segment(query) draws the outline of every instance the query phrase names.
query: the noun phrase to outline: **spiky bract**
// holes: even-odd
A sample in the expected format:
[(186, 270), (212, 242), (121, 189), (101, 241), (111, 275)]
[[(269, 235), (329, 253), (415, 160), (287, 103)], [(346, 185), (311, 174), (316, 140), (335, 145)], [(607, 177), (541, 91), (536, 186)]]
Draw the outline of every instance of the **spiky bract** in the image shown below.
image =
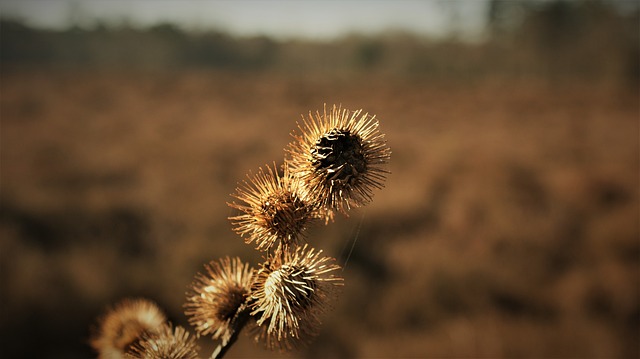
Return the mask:
[(257, 339), (262, 339), (268, 348), (288, 349), (301, 343), (316, 335), (320, 324), (320, 315), (325, 309), (335, 292), (335, 286), (342, 285), (342, 278), (334, 275), (334, 271), (340, 268), (331, 257), (320, 257), (322, 251), (317, 251), (305, 245), (294, 250), (273, 258), (271, 262), (267, 261), (258, 272), (252, 291), (253, 302), (251, 315), (255, 316), (259, 325)]
[(190, 337), (188, 332), (182, 327), (178, 326), (174, 329), (169, 325), (163, 325), (157, 333), (151, 334), (144, 334), (141, 339), (126, 355), (126, 359), (194, 359), (198, 358), (197, 346), (194, 337)]
[(122, 358), (127, 351), (138, 342), (143, 334), (153, 334), (158, 332), (162, 327), (166, 320), (165, 314), (152, 302), (145, 299), (125, 299), (110, 310), (101, 318), (98, 330), (91, 340), (91, 345), (98, 353), (99, 359), (109, 359)]
[(351, 112), (334, 105), (328, 114), (325, 106), (323, 114), (316, 112), (315, 117), (310, 113), (308, 119), (303, 118), (299, 126), (300, 134), (293, 133), (294, 141), (289, 144), (287, 162), (290, 166), (292, 174), (299, 178), (304, 185), (305, 195), (312, 201), (318, 201), (322, 207), (327, 208), (326, 220), (331, 219), (333, 209), (344, 213), (353, 206), (361, 206), (371, 201), (374, 189), (383, 187), (386, 171), (381, 165), (387, 163), (391, 153), (382, 134), (379, 130), (377, 120), (372, 116), (359, 110)]
[(279, 176), (275, 163), (273, 169), (266, 165), (266, 170), (260, 169), (256, 175), (237, 189), (237, 193), (233, 196), (241, 201), (240, 205), (234, 202), (228, 205), (239, 210), (244, 214), (229, 218), (232, 222), (235, 231), (245, 238), (246, 243), (255, 242), (258, 250), (267, 250), (276, 245), (286, 248), (297, 245), (305, 229), (313, 219), (318, 218), (315, 206), (302, 198), (298, 181), (292, 180), (286, 165), (283, 169), (283, 175)]
[(189, 322), (195, 329), (199, 335), (211, 335), (213, 339), (228, 340), (232, 334), (232, 322), (238, 310), (246, 300), (250, 293), (254, 270), (237, 258), (226, 257), (218, 262), (213, 261), (205, 266), (206, 274), (198, 274), (187, 296), (187, 300), (185, 314), (190, 317)]

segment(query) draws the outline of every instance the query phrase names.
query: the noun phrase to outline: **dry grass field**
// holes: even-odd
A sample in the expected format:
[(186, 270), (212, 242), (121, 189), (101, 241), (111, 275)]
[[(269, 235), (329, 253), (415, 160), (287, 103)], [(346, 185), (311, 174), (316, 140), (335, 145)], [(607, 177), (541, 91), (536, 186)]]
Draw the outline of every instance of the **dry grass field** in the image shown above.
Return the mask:
[[(87, 342), (97, 318), (108, 306), (126, 297), (145, 297), (159, 303), (173, 323), (189, 327), (183, 309), (187, 287), (206, 262), (229, 255), (238, 256), (258, 266), (261, 256), (232, 232), (228, 217), (235, 213), (226, 205), (239, 180), (267, 163), (280, 162), (300, 115), (334, 104), (375, 114), (393, 152), (386, 188), (376, 192), (374, 202), (329, 225), (311, 228), (309, 242), (344, 264), (345, 288), (325, 320), (320, 337), (306, 349), (284, 355), (264, 350), (245, 334), (229, 352), (229, 357), (374, 358), (638, 358), (640, 327), (639, 101), (637, 90), (579, 81), (546, 82), (535, 78), (492, 78), (470, 81), (386, 76), (260, 73), (211, 71), (144, 72), (69, 70), (32, 70), (2, 72), (1, 110), (0, 275), (2, 353), (5, 358), (85, 358), (94, 356)], [(213, 342), (199, 338), (203, 356), (210, 354)]]

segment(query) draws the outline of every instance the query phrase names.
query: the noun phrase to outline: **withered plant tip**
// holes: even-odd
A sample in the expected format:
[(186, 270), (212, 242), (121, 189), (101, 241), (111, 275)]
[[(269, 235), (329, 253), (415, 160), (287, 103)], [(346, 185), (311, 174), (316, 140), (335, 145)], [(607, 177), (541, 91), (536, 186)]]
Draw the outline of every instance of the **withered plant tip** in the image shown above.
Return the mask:
[(126, 354), (125, 358), (130, 359), (198, 359), (198, 349), (194, 337), (190, 337), (189, 333), (182, 327), (178, 326), (174, 328), (169, 324), (164, 324), (157, 333), (151, 334), (143, 334), (142, 339)]
[[(257, 271), (237, 258), (226, 257), (206, 264), (204, 273), (198, 273), (187, 292), (185, 312), (198, 337), (207, 336), (220, 341), (210, 358), (222, 358), (236, 341), (243, 328), (249, 326), (254, 337), (269, 349), (288, 350), (308, 343), (319, 331), (322, 316), (338, 293), (344, 281), (337, 273), (340, 268), (332, 257), (322, 256), (322, 250), (317, 250), (306, 244), (306, 230), (317, 220), (331, 221), (336, 213), (346, 214), (351, 208), (364, 205), (372, 200), (374, 190), (382, 188), (388, 172), (383, 166), (389, 161), (391, 152), (374, 116), (359, 110), (353, 112), (334, 105), (329, 112), (325, 106), (323, 113), (311, 114), (298, 125), (299, 133), (293, 133), (294, 141), (287, 146), (284, 164), (279, 168), (274, 164), (260, 169), (239, 184), (229, 206), (241, 213), (229, 218), (234, 231), (259, 250), (266, 252), (264, 262)], [(181, 327), (172, 327), (154, 303), (144, 300), (131, 300), (123, 302), (107, 313), (91, 343), (99, 354), (99, 359), (113, 358), (152, 359), (194, 359), (198, 357), (196, 339)]]
[(155, 334), (161, 329), (166, 320), (166, 316), (158, 307), (155, 303), (145, 299), (126, 299), (116, 305), (105, 314), (100, 320), (98, 329), (91, 340), (91, 345), (98, 353), (98, 359), (120, 358), (137, 343), (144, 334)]
[(316, 335), (320, 324), (320, 316), (325, 310), (328, 303), (337, 293), (335, 287), (343, 284), (343, 279), (333, 273), (340, 268), (332, 257), (321, 257), (322, 250), (317, 251), (305, 245), (266, 262), (258, 272), (252, 290), (253, 305), (251, 315), (255, 316), (259, 327), (258, 337), (264, 340), (267, 347), (271, 348), (288, 349), (304, 342)]
[(331, 211), (335, 210), (345, 214), (353, 206), (363, 206), (373, 199), (373, 190), (382, 188), (388, 171), (382, 167), (389, 161), (391, 152), (379, 128), (378, 121), (372, 116), (359, 110), (352, 112), (335, 106), (327, 113), (326, 105), (323, 113), (316, 112), (315, 116), (310, 113), (308, 119), (303, 118), (299, 128), (300, 133), (292, 133), (294, 140), (288, 147), (286, 160), (294, 177), (300, 178), (303, 185), (305, 197), (309, 200), (329, 209), (326, 217), (327, 221), (331, 219)]
[(189, 318), (189, 322), (195, 329), (198, 335), (211, 335), (213, 339), (219, 339), (227, 342), (233, 333), (232, 320), (249, 295), (253, 279), (254, 270), (237, 258), (226, 257), (218, 262), (213, 261), (205, 265), (206, 273), (197, 275), (187, 295), (187, 302), (185, 306), (185, 313)]
[(287, 165), (283, 166), (283, 174), (279, 175), (275, 163), (272, 168), (266, 165), (266, 169), (260, 168), (255, 176), (248, 178), (249, 182), (245, 181), (238, 187), (234, 196), (239, 202), (228, 203), (231, 207), (240, 210), (242, 214), (230, 218), (234, 230), (244, 238), (246, 243), (255, 243), (258, 250), (269, 250), (275, 246), (287, 248), (298, 245), (300, 240), (304, 235), (304, 231), (313, 220), (318, 218), (315, 206), (303, 198), (299, 181), (291, 177)]

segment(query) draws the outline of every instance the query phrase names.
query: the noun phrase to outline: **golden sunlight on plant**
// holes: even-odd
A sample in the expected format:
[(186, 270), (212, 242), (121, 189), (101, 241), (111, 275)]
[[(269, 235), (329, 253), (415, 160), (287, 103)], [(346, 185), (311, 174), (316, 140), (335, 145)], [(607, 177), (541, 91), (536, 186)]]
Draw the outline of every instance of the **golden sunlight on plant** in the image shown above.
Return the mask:
[[(235, 231), (249, 244), (254, 243), (257, 249), (266, 253), (262, 264), (257, 271), (237, 258), (226, 257), (205, 265), (206, 274), (198, 273), (187, 294), (185, 312), (198, 336), (208, 336), (220, 342), (210, 358), (222, 358), (234, 343), (244, 327), (249, 326), (257, 342), (272, 350), (288, 350), (306, 344), (318, 334), (322, 316), (338, 293), (344, 281), (336, 272), (341, 268), (332, 257), (322, 256), (322, 250), (315, 249), (301, 240), (310, 223), (322, 218), (327, 224), (333, 217), (335, 211), (346, 215), (349, 209), (369, 203), (373, 197), (373, 191), (383, 187), (387, 170), (383, 167), (389, 160), (391, 152), (374, 116), (333, 106), (332, 110), (305, 120), (287, 150), (289, 156), (281, 167), (260, 168), (255, 176), (248, 176), (249, 182), (243, 182), (233, 196), (237, 201), (228, 205), (242, 213), (229, 218)], [(106, 315), (92, 343), (101, 358), (193, 359), (198, 357), (195, 339), (181, 327), (173, 327), (155, 304), (145, 300), (125, 301)]]

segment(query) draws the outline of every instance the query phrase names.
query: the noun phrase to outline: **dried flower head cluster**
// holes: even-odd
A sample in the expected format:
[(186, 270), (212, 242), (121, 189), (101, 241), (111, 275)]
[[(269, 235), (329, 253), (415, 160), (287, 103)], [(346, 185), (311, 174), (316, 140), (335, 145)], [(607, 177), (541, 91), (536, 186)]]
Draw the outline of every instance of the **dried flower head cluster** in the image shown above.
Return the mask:
[[(374, 117), (360, 111), (350, 111), (334, 106), (329, 112), (311, 114), (298, 126), (300, 134), (292, 134), (294, 141), (287, 146), (284, 164), (263, 167), (240, 183), (229, 206), (240, 213), (229, 218), (234, 231), (265, 254), (265, 261), (256, 271), (238, 258), (226, 258), (205, 265), (205, 272), (197, 274), (187, 293), (185, 312), (198, 336), (208, 336), (221, 342), (210, 358), (221, 358), (235, 341), (243, 328), (249, 324), (257, 340), (270, 349), (288, 350), (307, 342), (318, 333), (322, 316), (344, 282), (337, 272), (340, 268), (333, 258), (326, 256), (306, 243), (306, 230), (319, 219), (329, 224), (336, 213), (346, 214), (353, 207), (365, 205), (373, 199), (373, 190), (382, 188), (387, 172), (382, 166), (388, 162), (391, 153)], [(156, 306), (147, 301), (127, 301), (108, 313), (101, 323), (100, 331), (91, 343), (103, 358), (193, 359), (198, 357), (195, 341), (182, 327), (172, 327)]]
[(340, 268), (331, 257), (321, 257), (322, 250), (317, 251), (305, 245), (290, 252), (285, 252), (283, 256), (274, 258), (274, 262), (266, 262), (258, 272), (252, 291), (252, 315), (256, 316), (257, 323), (261, 329), (258, 336), (265, 341), (266, 347), (288, 349), (317, 334), (320, 321), (319, 315), (325, 310), (328, 297), (335, 294), (334, 287), (342, 284), (342, 278), (336, 276), (333, 272)]
[(283, 166), (283, 175), (279, 176), (275, 164), (273, 169), (267, 165), (266, 170), (260, 168), (255, 176), (249, 178), (249, 182), (244, 181), (242, 186), (237, 189), (237, 193), (233, 195), (240, 203), (228, 203), (231, 207), (240, 210), (242, 214), (230, 218), (237, 233), (246, 238), (246, 243), (255, 242), (258, 250), (267, 250), (275, 246), (289, 247), (297, 245), (307, 226), (317, 217), (314, 205), (301, 197), (300, 182), (293, 180), (287, 166)]
[(125, 358), (130, 359), (198, 359), (198, 349), (194, 337), (190, 337), (189, 333), (182, 327), (178, 326), (174, 328), (169, 324), (164, 324), (159, 331), (153, 334), (146, 333), (142, 335), (141, 340), (134, 345), (131, 350), (127, 352)]
[(253, 269), (239, 259), (226, 257), (218, 262), (212, 262), (205, 266), (207, 274), (198, 274), (190, 292), (187, 297), (185, 314), (190, 317), (189, 321), (199, 335), (211, 335), (213, 339), (220, 339), (227, 342), (232, 334), (232, 322), (239, 308), (243, 305), (250, 294), (253, 277)]
[(330, 210), (329, 215), (333, 209), (345, 214), (353, 206), (363, 206), (372, 200), (374, 188), (382, 188), (387, 171), (382, 166), (389, 161), (390, 150), (387, 146), (383, 135), (378, 128), (378, 123), (374, 116), (370, 116), (360, 110), (353, 112), (334, 106), (329, 113), (325, 107), (323, 114), (316, 112), (315, 117), (310, 113), (308, 119), (303, 119), (302, 125), (299, 125), (300, 134), (293, 134), (295, 141), (289, 145), (287, 151), (289, 155), (288, 161), (293, 175), (300, 178), (300, 182), (304, 185), (306, 198)]
[(162, 328), (166, 320), (165, 314), (154, 303), (144, 299), (137, 299), (133, 300), (125, 300), (118, 304), (112, 309), (108, 311), (100, 321), (99, 327), (91, 341), (91, 345), (98, 353), (100, 359), (106, 359), (121, 358), (136, 345), (143, 335), (153, 335), (158, 333)]

